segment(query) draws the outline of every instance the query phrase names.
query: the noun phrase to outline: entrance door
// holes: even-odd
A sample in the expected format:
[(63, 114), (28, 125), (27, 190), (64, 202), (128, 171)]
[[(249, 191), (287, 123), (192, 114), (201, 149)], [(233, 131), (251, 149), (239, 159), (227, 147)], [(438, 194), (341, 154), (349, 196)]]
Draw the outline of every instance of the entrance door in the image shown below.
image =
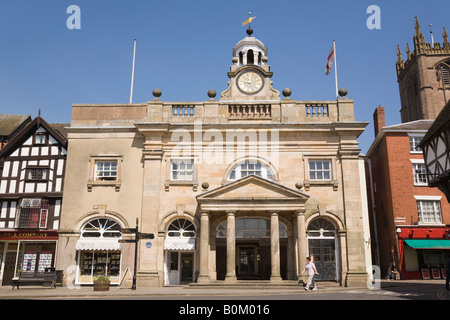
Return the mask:
[(12, 283), (12, 279), (14, 276), (17, 252), (15, 251), (8, 251), (7, 253), (6, 251), (5, 264), (3, 278), (2, 285), (11, 285)]
[(181, 262), (180, 260), (181, 268), (181, 283), (188, 283), (193, 282), (193, 253), (181, 253)]
[(316, 266), (319, 275), (314, 279), (318, 280), (337, 281), (336, 272), (336, 262), (335, 243), (335, 239), (309, 239), (309, 252)]
[(166, 272), (168, 272), (167, 277), (165, 281), (167, 285), (179, 285), (182, 283), (188, 283), (193, 282), (193, 277), (194, 265), (193, 267), (194, 259), (194, 252), (188, 252), (168, 251), (166, 254), (167, 263), (166, 261), (167, 267)]
[(241, 279), (254, 279), (257, 275), (257, 246), (240, 246), (239, 249), (239, 263), (238, 274), (237, 276)]

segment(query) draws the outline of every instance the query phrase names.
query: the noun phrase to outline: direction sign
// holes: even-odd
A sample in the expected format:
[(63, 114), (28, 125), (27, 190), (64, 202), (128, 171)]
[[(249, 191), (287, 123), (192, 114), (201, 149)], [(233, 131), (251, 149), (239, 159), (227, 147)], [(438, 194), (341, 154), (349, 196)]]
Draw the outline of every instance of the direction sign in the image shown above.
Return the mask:
[(136, 243), (136, 240), (118, 240), (119, 243)]
[(137, 228), (122, 228), (121, 231), (123, 233), (136, 233), (138, 231)]
[(139, 233), (139, 239), (154, 239), (154, 234), (150, 233)]

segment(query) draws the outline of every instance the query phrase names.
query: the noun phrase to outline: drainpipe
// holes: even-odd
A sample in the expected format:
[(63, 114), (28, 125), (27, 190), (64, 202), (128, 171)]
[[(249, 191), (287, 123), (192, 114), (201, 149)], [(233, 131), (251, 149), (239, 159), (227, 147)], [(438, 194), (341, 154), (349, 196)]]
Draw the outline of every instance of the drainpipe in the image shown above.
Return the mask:
[(375, 264), (379, 266), (380, 267), (379, 243), (378, 237), (376, 213), (376, 209), (374, 195), (373, 183), (372, 168), (371, 159), (366, 157), (367, 158), (365, 158), (368, 164), (369, 170), (369, 181), (370, 191), (371, 201), (372, 205), (371, 205), (373, 225), (374, 230), (375, 244), (376, 253), (375, 256), (376, 259)]

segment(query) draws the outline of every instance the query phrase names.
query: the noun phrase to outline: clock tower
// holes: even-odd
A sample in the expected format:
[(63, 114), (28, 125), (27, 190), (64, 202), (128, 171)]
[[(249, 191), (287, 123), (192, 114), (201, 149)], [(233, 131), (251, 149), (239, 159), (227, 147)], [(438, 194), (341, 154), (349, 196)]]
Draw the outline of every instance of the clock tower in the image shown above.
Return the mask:
[(265, 100), (280, 100), (280, 92), (272, 88), (272, 83), (271, 78), (273, 74), (270, 70), (270, 66), (267, 64), (268, 60), (267, 55), (268, 50), (261, 41), (252, 36), (253, 30), (250, 26), (246, 32), (248, 36), (237, 43), (233, 50), (233, 63), (228, 74), (230, 80), (228, 83), (228, 89), (222, 92), (220, 101), (229, 101), (250, 100), (254, 101)]

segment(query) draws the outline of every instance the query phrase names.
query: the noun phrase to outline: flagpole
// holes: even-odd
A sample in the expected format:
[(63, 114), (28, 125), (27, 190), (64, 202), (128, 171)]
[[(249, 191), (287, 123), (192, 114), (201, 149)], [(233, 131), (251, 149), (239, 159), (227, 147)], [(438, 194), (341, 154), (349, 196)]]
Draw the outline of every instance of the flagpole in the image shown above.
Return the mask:
[(136, 44), (136, 39), (134, 39), (134, 47), (133, 58), (132, 75), (131, 85), (130, 98), (129, 102), (131, 105), (133, 96), (134, 76), (135, 64)]
[(333, 43), (334, 57), (335, 73), (335, 78), (336, 94), (336, 99), (338, 99), (338, 84), (337, 67), (337, 57), (336, 52), (335, 39), (333, 39)]

